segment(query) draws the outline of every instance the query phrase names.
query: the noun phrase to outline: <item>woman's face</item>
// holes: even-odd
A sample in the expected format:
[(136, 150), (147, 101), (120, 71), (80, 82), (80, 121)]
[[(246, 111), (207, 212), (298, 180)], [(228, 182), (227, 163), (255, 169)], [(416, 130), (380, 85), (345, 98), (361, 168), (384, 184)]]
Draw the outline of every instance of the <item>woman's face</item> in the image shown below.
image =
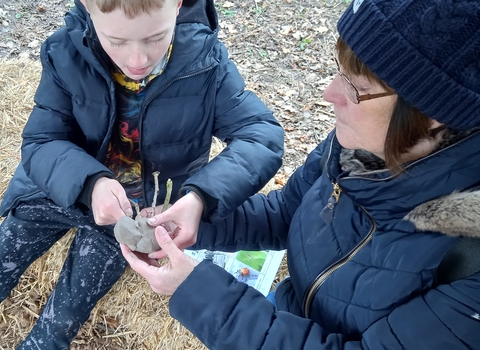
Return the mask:
[[(397, 99), (396, 95), (392, 95), (360, 102), (358, 105), (351, 101), (344, 87), (341, 76), (337, 74), (333, 80), (324, 92), (323, 96), (326, 101), (333, 103), (334, 111), (336, 119), (336, 135), (339, 142), (344, 148), (351, 149), (362, 149), (370, 152), (385, 160), (384, 147), (386, 135), (393, 110)], [(367, 94), (373, 94), (385, 92), (385, 89), (376, 83), (370, 82), (367, 78), (359, 76), (348, 76), (350, 80), (356, 87), (360, 95)]]

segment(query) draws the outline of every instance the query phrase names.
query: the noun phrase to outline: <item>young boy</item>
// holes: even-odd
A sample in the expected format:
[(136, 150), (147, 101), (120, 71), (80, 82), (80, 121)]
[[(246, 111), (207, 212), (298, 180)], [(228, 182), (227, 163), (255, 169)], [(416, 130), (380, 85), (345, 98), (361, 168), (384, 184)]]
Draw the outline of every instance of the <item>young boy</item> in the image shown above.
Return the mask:
[[(194, 243), (200, 220), (217, 221), (231, 212), (272, 177), (280, 166), (283, 149), (283, 130), (263, 103), (252, 93), (244, 90), (244, 83), (222, 44), (218, 40), (218, 23), (212, 0), (192, 0), (188, 3), (181, 0), (131, 1), (81, 0), (66, 16), (66, 25), (46, 40), (41, 50), (42, 76), (35, 98), (35, 106), (23, 132), (22, 160), (3, 198), (0, 214), (6, 217), (0, 227), (0, 301), (7, 297), (27, 267), (46, 251), (72, 227), (78, 228), (57, 284), (34, 327), (19, 349), (66, 349), (100, 298), (105, 295), (122, 274), (126, 264), (113, 234), (113, 226), (121, 216), (132, 215), (131, 199), (144, 208), (150, 207), (155, 190), (153, 172), (159, 172), (159, 203), (165, 196), (165, 182), (169, 177), (173, 180), (172, 207), (165, 213), (179, 228), (176, 244), (182, 248)], [(224, 151), (207, 164), (213, 134), (228, 144)]]

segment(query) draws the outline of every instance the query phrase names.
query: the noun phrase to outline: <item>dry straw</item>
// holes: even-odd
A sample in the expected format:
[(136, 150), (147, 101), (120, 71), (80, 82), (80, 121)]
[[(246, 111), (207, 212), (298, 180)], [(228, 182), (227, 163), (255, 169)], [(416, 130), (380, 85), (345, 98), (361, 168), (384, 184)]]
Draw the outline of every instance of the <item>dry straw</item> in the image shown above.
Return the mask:
[[(169, 316), (168, 309), (169, 298), (153, 293), (142, 277), (127, 268), (125, 273), (112, 289), (97, 305), (73, 342), (70, 349), (142, 350), (147, 349), (206, 349), (188, 330)], [(14, 349), (29, 332), (57, 281), (59, 273), (75, 231), (71, 230), (44, 255), (35, 262), (22, 276), (19, 283), (7, 299), (0, 304), (0, 350)], [(33, 105), (33, 97), (40, 77), (41, 67), (39, 63), (27, 60), (10, 60), (0, 59), (0, 125), (1, 129), (0, 150), (0, 197), (4, 192), (20, 159), (21, 132)], [(276, 280), (282, 279), (287, 273), (285, 259)], [(221, 142), (215, 141), (213, 153), (218, 153), (222, 148)], [(274, 186), (272, 181), (263, 191), (267, 192)]]

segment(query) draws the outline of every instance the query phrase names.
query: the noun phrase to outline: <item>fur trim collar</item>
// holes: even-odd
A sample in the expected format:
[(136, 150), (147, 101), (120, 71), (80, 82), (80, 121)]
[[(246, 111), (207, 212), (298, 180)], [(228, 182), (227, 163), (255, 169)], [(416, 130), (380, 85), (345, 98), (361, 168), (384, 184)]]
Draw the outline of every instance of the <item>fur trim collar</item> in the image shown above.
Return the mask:
[(443, 233), (452, 236), (460, 236), (480, 238), (480, 188), (479, 190), (468, 192), (456, 192), (446, 196), (421, 204), (410, 212), (405, 219), (413, 223), (417, 229), (424, 231), (434, 231)]

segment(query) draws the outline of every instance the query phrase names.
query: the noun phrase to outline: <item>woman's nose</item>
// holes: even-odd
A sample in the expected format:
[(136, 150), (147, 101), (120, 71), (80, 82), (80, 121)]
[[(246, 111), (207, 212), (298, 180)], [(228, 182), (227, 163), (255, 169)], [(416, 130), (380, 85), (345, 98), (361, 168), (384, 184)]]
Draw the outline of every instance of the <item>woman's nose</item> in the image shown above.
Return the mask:
[(328, 102), (334, 103), (335, 104), (339, 104), (346, 103), (347, 101), (347, 94), (344, 88), (341, 79), (342, 79), (337, 73), (334, 78), (324, 91), (323, 94), (323, 98)]

